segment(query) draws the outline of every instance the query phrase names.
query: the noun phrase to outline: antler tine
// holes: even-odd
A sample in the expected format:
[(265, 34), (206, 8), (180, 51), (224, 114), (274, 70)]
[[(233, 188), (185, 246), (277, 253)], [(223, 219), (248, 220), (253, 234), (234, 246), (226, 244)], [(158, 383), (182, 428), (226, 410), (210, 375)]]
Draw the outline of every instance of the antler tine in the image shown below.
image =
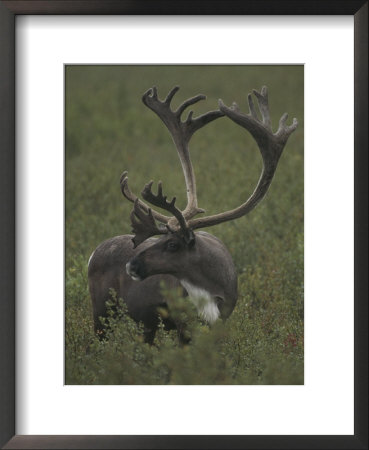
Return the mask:
[(165, 103), (169, 105), (170, 105), (172, 99), (176, 93), (180, 88), (179, 86), (174, 86), (168, 94), (164, 102)]
[[(167, 196), (163, 195), (162, 187), (162, 183), (163, 182), (159, 181), (158, 186), (158, 191), (157, 195), (153, 194), (152, 189), (153, 181), (151, 181), (147, 184), (146, 184), (141, 194), (144, 199), (150, 203), (163, 209), (169, 212), (174, 216), (183, 232), (187, 234), (188, 230), (186, 221), (182, 213), (175, 205), (176, 197), (173, 197), (171, 201), (167, 201)], [(173, 231), (171, 227), (174, 225), (173, 221), (169, 221), (167, 225), (169, 230)]]
[[(266, 86), (263, 86), (260, 93), (254, 89), (253, 92), (256, 97), (258, 101), (259, 109), (261, 113), (263, 119), (263, 123), (265, 127), (271, 130), (271, 122), (269, 109), (268, 98), (268, 91)], [(250, 95), (251, 100), (252, 102), (252, 98)]]
[(263, 159), (263, 167), (261, 175), (257, 185), (254, 191), (245, 203), (234, 209), (226, 212), (207, 217), (190, 220), (187, 225), (192, 229), (195, 229), (210, 226), (241, 217), (251, 211), (264, 197), (272, 181), (280, 157), (289, 137), (298, 125), (297, 119), (293, 119), (293, 124), (287, 127), (286, 123), (288, 115), (284, 113), (279, 122), (279, 127), (277, 132), (273, 133), (271, 126), (270, 116), (268, 102), (268, 92), (266, 86), (263, 86), (260, 93), (254, 90), (253, 92), (256, 97), (262, 118), (262, 121), (258, 118), (251, 94), (248, 95), (248, 101), (250, 113), (246, 114), (242, 113), (236, 103), (233, 103), (231, 107), (225, 106), (221, 99), (219, 102), (220, 110), (237, 124), (247, 129), (254, 138), (257, 143)]
[(194, 119), (192, 118), (193, 114), (192, 110), (185, 121), (181, 121), (181, 116), (187, 107), (196, 103), (207, 97), (201, 94), (184, 101), (177, 109), (176, 111), (172, 111), (170, 106), (171, 102), (179, 87), (175, 86), (168, 94), (164, 101), (160, 101), (157, 94), (157, 88), (154, 87), (145, 92), (142, 98), (144, 104), (156, 113), (165, 124), (171, 135), (178, 152), (185, 179), (187, 194), (187, 205), (183, 212), (185, 219), (189, 219), (205, 210), (198, 208), (195, 176), (190, 157), (188, 146), (190, 140), (193, 134), (199, 129), (208, 123), (224, 115), (224, 113), (218, 110), (208, 112)]
[[(120, 177), (120, 181), (121, 191), (124, 197), (133, 203), (137, 202), (138, 207), (142, 210), (147, 213), (152, 209), (142, 201), (138, 199), (136, 195), (132, 193), (128, 185), (128, 172), (124, 171)], [(151, 211), (151, 215), (152, 214), (156, 220), (165, 224), (170, 220), (170, 218), (160, 213), (155, 211)]]
[(206, 96), (201, 94), (198, 95), (193, 97), (185, 101), (179, 106), (175, 112), (176, 115), (181, 116), (182, 114), (188, 106), (192, 105), (202, 100), (206, 100)]
[(288, 118), (288, 114), (284, 113), (279, 122), (279, 127), (276, 134), (279, 137), (283, 138), (287, 141), (288, 138), (297, 127), (298, 126), (298, 122), (296, 118), (293, 119), (293, 121), (292, 125), (288, 126), (286, 126), (286, 122)]
[(153, 216), (152, 210), (149, 208), (147, 214), (144, 212), (139, 203), (139, 199), (135, 199), (134, 206), (130, 216), (131, 219), (132, 231), (135, 235), (132, 241), (134, 244), (134, 248), (135, 248), (149, 237), (159, 234), (165, 234), (169, 231), (164, 227), (158, 227)]
[(264, 142), (267, 136), (269, 144), (273, 141), (275, 149), (273, 156), (279, 158), (290, 134), (296, 129), (298, 124), (295, 118), (291, 126), (285, 125), (288, 116), (286, 113), (281, 117), (278, 131), (273, 134), (271, 126), (268, 102), (268, 94), (267, 87), (263, 86), (261, 93), (253, 90), (258, 102), (259, 109), (262, 115), (262, 122), (258, 118), (251, 94), (248, 94), (248, 100), (250, 112), (248, 115), (241, 112), (236, 103), (233, 103), (231, 107), (225, 106), (221, 99), (219, 102), (220, 110), (236, 123), (248, 130), (257, 142), (263, 158), (270, 159), (273, 152), (268, 151), (268, 145)]
[(193, 111), (190, 111), (190, 112), (186, 121), (191, 123), (192, 131), (193, 129), (192, 134), (196, 131), (212, 121), (225, 115), (224, 113), (218, 110), (213, 110), (215, 111), (210, 111), (193, 119), (192, 118)]

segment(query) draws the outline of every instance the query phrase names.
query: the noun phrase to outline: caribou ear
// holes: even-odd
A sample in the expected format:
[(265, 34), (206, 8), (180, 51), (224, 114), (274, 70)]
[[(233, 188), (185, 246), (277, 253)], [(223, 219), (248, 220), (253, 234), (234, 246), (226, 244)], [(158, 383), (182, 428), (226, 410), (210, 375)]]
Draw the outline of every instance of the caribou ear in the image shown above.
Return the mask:
[(192, 230), (188, 230), (184, 236), (184, 240), (188, 247), (191, 248), (194, 246), (195, 242), (195, 234)]

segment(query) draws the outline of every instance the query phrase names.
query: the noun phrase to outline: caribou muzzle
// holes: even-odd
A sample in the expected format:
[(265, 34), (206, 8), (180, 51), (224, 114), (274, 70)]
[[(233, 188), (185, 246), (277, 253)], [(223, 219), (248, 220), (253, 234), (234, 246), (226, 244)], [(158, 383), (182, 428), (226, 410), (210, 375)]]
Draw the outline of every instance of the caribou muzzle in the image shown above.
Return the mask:
[(142, 261), (141, 261), (136, 258), (134, 258), (126, 264), (126, 271), (129, 276), (131, 276), (132, 279), (136, 281), (143, 280), (147, 275), (145, 267)]

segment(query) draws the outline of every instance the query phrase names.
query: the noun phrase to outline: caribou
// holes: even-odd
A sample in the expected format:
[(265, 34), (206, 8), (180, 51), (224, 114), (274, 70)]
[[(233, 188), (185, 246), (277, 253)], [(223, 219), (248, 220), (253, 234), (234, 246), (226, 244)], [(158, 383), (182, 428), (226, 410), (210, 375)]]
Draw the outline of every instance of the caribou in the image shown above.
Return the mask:
[[(143, 103), (158, 115), (169, 131), (178, 153), (184, 176), (187, 195), (187, 204), (183, 211), (177, 208), (175, 196), (169, 201), (163, 193), (162, 182), (158, 183), (157, 193), (153, 193), (153, 180), (145, 185), (140, 199), (129, 189), (127, 171), (123, 172), (120, 181), (121, 191), (124, 197), (134, 205), (130, 217), (133, 235), (116, 236), (101, 243), (91, 255), (88, 266), (89, 289), (92, 302), (95, 333), (101, 335), (105, 332), (100, 318), (107, 315), (106, 303), (111, 297), (112, 291), (127, 304), (128, 313), (135, 321), (143, 323), (145, 342), (152, 344), (159, 324), (159, 309), (168, 307), (162, 287), (182, 289), (183, 294), (196, 306), (200, 318), (210, 325), (219, 319), (225, 320), (230, 316), (237, 302), (237, 272), (231, 256), (225, 245), (216, 237), (204, 231), (194, 231), (242, 217), (251, 211), (264, 197), (271, 183), (283, 150), (290, 135), (297, 128), (298, 122), (294, 118), (291, 125), (287, 125), (288, 113), (282, 114), (277, 132), (272, 131), (267, 87), (263, 86), (260, 92), (253, 90), (254, 96), (248, 94), (249, 114), (243, 113), (235, 102), (229, 108), (219, 99), (219, 108), (194, 118), (191, 110), (184, 121), (182, 114), (190, 106), (207, 97), (200, 95), (187, 99), (174, 111), (171, 107), (171, 102), (179, 87), (172, 89), (164, 100), (159, 99), (156, 86), (150, 89), (142, 96)], [(206, 211), (198, 206), (195, 175), (190, 157), (189, 144), (192, 135), (206, 124), (225, 116), (248, 131), (256, 142), (261, 154), (263, 165), (261, 175), (255, 189), (246, 201), (236, 208), (210, 216), (200, 216)], [(169, 316), (162, 319), (166, 329), (177, 329), (181, 338), (178, 323)], [(259, 112), (255, 106), (254, 98), (256, 98)]]

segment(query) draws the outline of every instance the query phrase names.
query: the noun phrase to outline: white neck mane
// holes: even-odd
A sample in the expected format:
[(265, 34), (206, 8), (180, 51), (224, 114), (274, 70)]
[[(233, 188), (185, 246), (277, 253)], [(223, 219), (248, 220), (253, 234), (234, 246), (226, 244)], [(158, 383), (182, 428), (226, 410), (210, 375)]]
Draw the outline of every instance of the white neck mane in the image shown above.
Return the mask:
[(204, 320), (210, 324), (213, 324), (218, 318), (220, 314), (218, 307), (215, 300), (208, 291), (196, 286), (189, 282), (185, 280), (180, 280), (181, 284), (186, 290), (192, 303), (196, 306), (199, 316)]

